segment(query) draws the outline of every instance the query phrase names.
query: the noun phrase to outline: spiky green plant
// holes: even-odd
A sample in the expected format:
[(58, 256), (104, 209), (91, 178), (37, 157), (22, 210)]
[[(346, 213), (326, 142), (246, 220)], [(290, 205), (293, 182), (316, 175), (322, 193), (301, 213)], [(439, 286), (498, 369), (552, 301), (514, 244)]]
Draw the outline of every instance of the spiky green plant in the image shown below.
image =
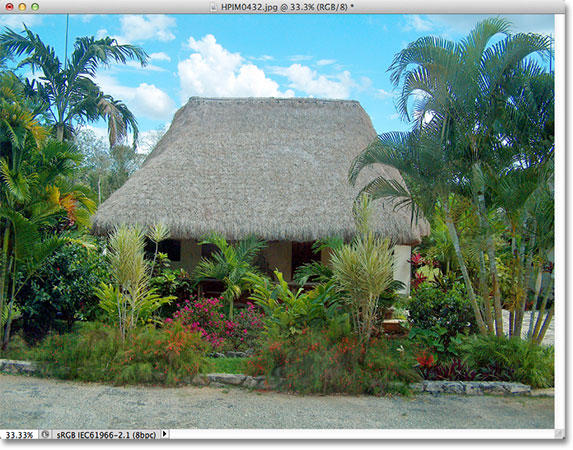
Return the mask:
[(173, 296), (161, 297), (157, 294), (155, 289), (149, 288), (150, 272), (150, 264), (145, 258), (145, 235), (140, 227), (129, 227), (125, 225), (120, 225), (114, 231), (109, 241), (108, 258), (110, 265), (110, 271), (114, 281), (113, 285), (102, 283), (95, 293), (100, 300), (99, 304), (109, 315), (112, 320), (117, 322), (121, 335), (124, 340), (128, 331), (134, 328), (140, 323), (146, 322), (159, 307), (175, 298)]
[(333, 251), (331, 258), (332, 269), (334, 278), (345, 294), (352, 317), (354, 328), (363, 342), (367, 344), (370, 338), (375, 321), (378, 304), (378, 299), (391, 285), (393, 281), (393, 260), (392, 245), (388, 239), (383, 239), (373, 233), (369, 228), (368, 221), (371, 214), (370, 200), (367, 195), (363, 195), (355, 211), (357, 227), (360, 231), (350, 244), (345, 245)]
[(222, 295), (224, 299), (229, 305), (229, 317), (233, 320), (233, 311), (234, 301), (241, 296), (242, 292), (247, 288), (247, 284), (246, 277), (249, 272), (256, 272), (253, 263), (255, 257), (259, 251), (266, 247), (265, 241), (260, 240), (253, 236), (250, 236), (234, 244), (229, 244), (225, 238), (219, 234), (213, 233), (201, 242), (200, 245), (207, 244), (212, 244), (216, 246), (219, 251), (211, 255), (211, 258), (204, 258), (199, 262), (194, 271), (195, 280), (198, 282), (208, 278), (214, 278), (222, 281), (225, 286), (225, 290)]

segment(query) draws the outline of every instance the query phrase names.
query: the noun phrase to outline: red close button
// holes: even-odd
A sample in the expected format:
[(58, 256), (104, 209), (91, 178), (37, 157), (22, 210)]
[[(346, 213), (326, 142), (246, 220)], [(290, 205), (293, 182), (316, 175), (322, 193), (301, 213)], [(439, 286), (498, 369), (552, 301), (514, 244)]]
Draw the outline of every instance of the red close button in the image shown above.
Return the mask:
[(6, 10), (8, 11), (12, 11), (14, 9), (14, 5), (11, 3), (7, 3), (5, 7)]

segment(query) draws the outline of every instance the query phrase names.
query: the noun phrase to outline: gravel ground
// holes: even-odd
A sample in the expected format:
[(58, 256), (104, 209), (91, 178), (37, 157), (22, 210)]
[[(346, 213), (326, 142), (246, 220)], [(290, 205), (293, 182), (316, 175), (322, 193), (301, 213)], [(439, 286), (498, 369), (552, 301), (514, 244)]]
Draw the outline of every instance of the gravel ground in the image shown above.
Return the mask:
[(140, 387), (114, 387), (100, 384), (71, 382), (0, 374), (0, 429), (194, 429), (252, 428), (269, 429), (367, 429), (439, 429), (462, 428), (509, 429), (554, 429), (554, 407), (553, 398), (485, 396), (421, 395), (413, 397), (382, 398), (365, 396), (299, 396), (270, 392), (254, 392), (238, 389), (184, 387), (176, 388)]

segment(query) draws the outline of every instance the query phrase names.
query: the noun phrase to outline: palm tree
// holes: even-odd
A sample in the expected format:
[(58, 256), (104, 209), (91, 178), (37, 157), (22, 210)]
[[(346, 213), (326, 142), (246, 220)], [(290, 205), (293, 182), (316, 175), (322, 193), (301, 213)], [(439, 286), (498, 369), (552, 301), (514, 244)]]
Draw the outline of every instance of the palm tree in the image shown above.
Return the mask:
[(99, 66), (108, 66), (112, 63), (125, 63), (129, 60), (138, 60), (143, 67), (147, 62), (148, 55), (139, 47), (127, 44), (118, 44), (116, 40), (108, 37), (97, 39), (93, 37), (80, 37), (76, 39), (73, 52), (63, 65), (52, 47), (44, 43), (39, 36), (25, 26), (23, 35), (9, 29), (0, 35), (0, 45), (10, 54), (26, 57), (19, 63), (18, 68), (28, 66), (34, 71), (41, 71), (40, 81), (31, 81), (28, 90), (41, 101), (53, 124), (57, 140), (71, 139), (76, 124), (87, 123), (103, 119), (108, 122), (108, 136), (111, 147), (125, 140), (129, 131), (133, 131), (134, 141), (137, 142), (138, 132), (137, 121), (126, 105), (104, 93), (93, 80)]
[(233, 320), (233, 312), (234, 300), (238, 299), (242, 293), (247, 288), (248, 284), (246, 277), (251, 272), (256, 272), (253, 267), (253, 263), (256, 256), (259, 251), (266, 247), (266, 243), (252, 236), (250, 236), (234, 244), (229, 244), (223, 236), (214, 233), (200, 243), (200, 245), (208, 244), (212, 244), (217, 247), (218, 251), (212, 254), (210, 259), (204, 258), (199, 262), (194, 271), (194, 276), (197, 282), (201, 281), (208, 278), (214, 278), (223, 281), (226, 290), (222, 294), (224, 299), (229, 305), (229, 317)]
[[(391, 165), (403, 171), (409, 188), (419, 192), (427, 191), (430, 199), (437, 198), (444, 209), (448, 228), (457, 256), (480, 331), (485, 333), (486, 329), (464, 264), (457, 231), (449, 210), (449, 196), (454, 192), (471, 197), (475, 204), (484, 234), (494, 297), (495, 329), (498, 336), (503, 334), (501, 295), (491, 228), (488, 219), (487, 196), (484, 171), (490, 170), (500, 174), (516, 161), (516, 148), (505, 146), (506, 139), (500, 129), (500, 113), (507, 108), (516, 85), (516, 75), (521, 79), (528, 79), (544, 71), (530, 56), (550, 50), (550, 37), (533, 34), (509, 34), (510, 23), (500, 18), (491, 18), (477, 24), (467, 37), (458, 43), (435, 37), (423, 37), (412, 43), (396, 55), (390, 67), (392, 83), (402, 88), (397, 102), (398, 112), (412, 123), (418, 149), (402, 149), (396, 153), (396, 145), (403, 147), (403, 139), (396, 139), (397, 135), (388, 133), (358, 156), (350, 171), (350, 180), (354, 182), (363, 167), (380, 162)], [(392, 196), (410, 202), (414, 199), (404, 188), (379, 179), (364, 188), (373, 193), (380, 187), (380, 193), (374, 196)], [(489, 299), (484, 299), (483, 309), (489, 331), (492, 329)], [(406, 164), (398, 159), (409, 152), (413, 153)], [(502, 39), (492, 44), (493, 38), (501, 35)], [(444, 171), (439, 177), (433, 178), (439, 170)], [(413, 162), (414, 167), (404, 167)]]
[(21, 288), (51, 254), (64, 243), (78, 239), (71, 229), (89, 224), (89, 214), (95, 210), (95, 203), (84, 189), (69, 182), (68, 178), (76, 168), (81, 156), (67, 143), (46, 140), (46, 130), (39, 125), (33, 113), (20, 100), (20, 85), (12, 74), (1, 74), (0, 79), (0, 229), (1, 235), (0, 266), (0, 311), (4, 311), (6, 301), (9, 301), (5, 328), (0, 327), (0, 338), (5, 346), (9, 338), (11, 318), (14, 302)]

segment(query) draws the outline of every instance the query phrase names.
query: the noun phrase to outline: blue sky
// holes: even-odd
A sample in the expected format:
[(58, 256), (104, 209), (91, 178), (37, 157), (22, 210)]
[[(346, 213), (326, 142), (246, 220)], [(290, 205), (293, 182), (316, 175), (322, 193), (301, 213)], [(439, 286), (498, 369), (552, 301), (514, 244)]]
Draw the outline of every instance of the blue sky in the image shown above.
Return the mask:
[[(119, 42), (140, 45), (150, 56), (150, 63), (145, 69), (134, 63), (127, 66), (115, 66), (99, 71), (96, 81), (105, 92), (124, 101), (136, 115), (143, 135), (142, 146), (148, 133), (169, 124), (174, 113), (190, 96), (233, 97), (255, 96), (337, 98), (358, 100), (370, 116), (377, 132), (408, 129), (408, 124), (400, 120), (394, 106), (394, 93), (387, 70), (394, 55), (410, 42), (424, 35), (439, 35), (456, 41), (465, 36), (484, 15), (172, 15), (72, 15), (69, 22), (70, 49), (76, 36), (114, 36)], [(0, 15), (0, 25), (20, 29), (23, 21), (47, 43), (55, 47), (57, 53), (63, 60), (66, 16), (19, 15)], [(514, 25), (514, 31), (553, 33), (553, 15), (506, 16)], [(105, 123), (91, 125), (98, 136), (105, 136)]]

